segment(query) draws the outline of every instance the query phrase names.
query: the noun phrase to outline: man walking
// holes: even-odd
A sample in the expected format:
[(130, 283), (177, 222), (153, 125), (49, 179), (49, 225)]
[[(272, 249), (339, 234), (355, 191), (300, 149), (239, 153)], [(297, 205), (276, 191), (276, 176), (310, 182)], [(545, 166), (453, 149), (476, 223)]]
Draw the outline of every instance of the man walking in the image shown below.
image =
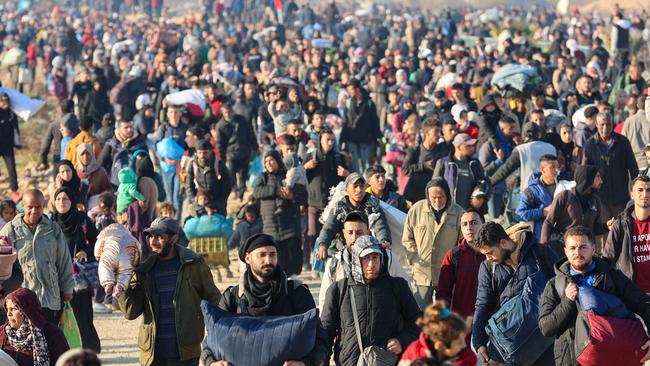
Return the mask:
[(433, 301), (434, 293), (438, 284), (439, 266), (446, 252), (454, 246), (459, 240), (460, 222), (463, 209), (453, 201), (446, 181), (441, 178), (435, 178), (426, 185), (426, 198), (417, 202), (408, 212), (403, 232), (402, 241), (408, 261), (413, 267), (413, 280), (415, 287), (415, 297), (418, 304), (422, 309)]
[[(595, 256), (596, 247), (593, 235), (587, 228), (579, 226), (569, 229), (564, 235), (564, 250), (566, 257), (555, 265), (555, 276), (547, 283), (541, 300), (539, 314), (539, 329), (544, 336), (556, 338), (554, 352), (556, 356), (554, 364), (562, 366), (577, 366), (575, 350), (575, 329), (579, 306), (577, 302), (579, 291), (584, 288), (592, 288), (615, 295), (624, 303), (626, 307), (642, 318), (645, 324), (650, 324), (650, 297), (619, 270), (614, 268), (606, 261)], [(639, 349), (644, 355), (641, 364), (650, 359), (650, 340)]]
[(118, 298), (120, 308), (127, 320), (135, 320), (142, 315), (142, 322), (139, 332), (140, 363), (144, 366), (198, 366), (201, 349), (201, 341), (204, 335), (204, 323), (200, 307), (202, 299), (217, 306), (221, 296), (213, 281), (210, 270), (202, 257), (190, 250), (178, 244), (181, 232), (181, 228), (176, 220), (168, 217), (159, 217), (145, 231), (152, 253), (133, 273), (127, 290)]
[(30, 289), (37, 293), (42, 306), (42, 312), (45, 319), (58, 326), (62, 302), (72, 300), (74, 284), (72, 276), (72, 263), (66, 239), (59, 225), (43, 214), (45, 199), (41, 191), (34, 189), (26, 191), (23, 195), (22, 202), (24, 213), (18, 215), (0, 230), (0, 236), (8, 236), (18, 252), (18, 259), (24, 275), (23, 287)]
[[(301, 314), (315, 308), (314, 300), (307, 286), (296, 280), (289, 280), (282, 268), (278, 266), (278, 244), (272, 236), (265, 234), (257, 234), (250, 237), (239, 250), (239, 259), (246, 264), (246, 269), (241, 276), (237, 285), (229, 287), (224, 292), (218, 307), (230, 312), (250, 316), (287, 316)], [(320, 364), (325, 361), (327, 354), (317, 340), (317, 345), (310, 355), (303, 360), (285, 361), (284, 366), (303, 366), (307, 364)], [(204, 346), (201, 358), (205, 366), (228, 366), (227, 360), (216, 360), (212, 352)]]

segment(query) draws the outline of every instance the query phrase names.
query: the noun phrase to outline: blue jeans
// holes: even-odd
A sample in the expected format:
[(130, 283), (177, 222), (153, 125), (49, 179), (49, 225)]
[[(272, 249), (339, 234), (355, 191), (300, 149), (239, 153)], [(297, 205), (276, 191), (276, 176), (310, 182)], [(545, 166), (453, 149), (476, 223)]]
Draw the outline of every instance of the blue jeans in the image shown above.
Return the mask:
[(488, 201), (488, 214), (490, 219), (492, 220), (496, 219), (502, 215), (504, 211), (505, 207), (505, 196), (506, 190), (505, 185), (501, 186), (501, 185), (494, 186), (494, 190)]
[(375, 147), (375, 143), (356, 143), (350, 142), (346, 144), (349, 153), (351, 161), (350, 172), (357, 172), (364, 175), (365, 170), (369, 167), (371, 158)]
[(167, 201), (171, 202), (176, 209), (176, 219), (180, 219), (182, 208), (181, 199), (179, 190), (180, 188), (180, 184), (179, 177), (177, 176), (175, 171), (167, 172), (161, 169), (161, 175), (165, 192), (166, 193)]

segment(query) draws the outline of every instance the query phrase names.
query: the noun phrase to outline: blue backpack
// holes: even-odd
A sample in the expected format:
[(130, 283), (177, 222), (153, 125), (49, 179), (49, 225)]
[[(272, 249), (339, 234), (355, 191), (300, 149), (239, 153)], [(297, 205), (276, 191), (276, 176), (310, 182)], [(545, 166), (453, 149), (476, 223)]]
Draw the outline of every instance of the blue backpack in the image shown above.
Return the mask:
[[(492, 346), (498, 351), (502, 358), (508, 365), (527, 366), (531, 365), (554, 344), (554, 338), (543, 336), (539, 329), (538, 321), (540, 300), (548, 279), (538, 261), (538, 271), (528, 277), (521, 292), (500, 306), (499, 310), (489, 319), (486, 331)], [(537, 261), (538, 256), (534, 248), (533, 253)], [(492, 265), (492, 276), (494, 277), (495, 266)]]

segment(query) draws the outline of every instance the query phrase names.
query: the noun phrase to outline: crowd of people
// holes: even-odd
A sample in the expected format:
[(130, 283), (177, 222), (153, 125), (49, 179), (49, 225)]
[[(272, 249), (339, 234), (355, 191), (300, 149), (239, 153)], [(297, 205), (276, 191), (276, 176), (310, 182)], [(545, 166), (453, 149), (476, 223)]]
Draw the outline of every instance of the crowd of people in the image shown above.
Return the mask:
[[(0, 286), (1, 300), (0, 359), (3, 365), (96, 365), (102, 344), (92, 320), (95, 313), (121, 312), (128, 320), (142, 319), (137, 344), (142, 366), (225, 366), (236, 363), (205, 338), (204, 302), (243, 316), (289, 318), (319, 308), (314, 343), (297, 359), (282, 360), (282, 366), (319, 365), (551, 365), (642, 364), (650, 359), (650, 342), (645, 332), (616, 333), (619, 348), (586, 347), (581, 330), (611, 316), (633, 330), (650, 321), (650, 33), (646, 12), (613, 6), (611, 14), (583, 13), (580, 9), (506, 6), (480, 10), (465, 8), (440, 12), (395, 5), (204, 0), (194, 14), (174, 14), (171, 5), (159, 0), (11, 1), (0, 4), (0, 56), (6, 87), (47, 100), (55, 111), (41, 132), (36, 171), (49, 178), (49, 190), (42, 191), (18, 181), (16, 154), (34, 147), (22, 145), (15, 100), (0, 92), (0, 153), (7, 167), (10, 190), (0, 209)], [(205, 259), (188, 247), (189, 222), (201, 218), (235, 218), (227, 248), (237, 251), (242, 269), (237, 285), (219, 291)], [(129, 238), (132, 249), (120, 259), (120, 271), (107, 286), (98, 271), (99, 255), (119, 256), (103, 246), (111, 234)], [(58, 323), (67, 306), (73, 309), (84, 351), (71, 351)], [(322, 280), (317, 300), (297, 276), (303, 274)], [(611, 309), (595, 318), (586, 306), (603, 301)], [(513, 336), (502, 329), (514, 322), (520, 331)]]

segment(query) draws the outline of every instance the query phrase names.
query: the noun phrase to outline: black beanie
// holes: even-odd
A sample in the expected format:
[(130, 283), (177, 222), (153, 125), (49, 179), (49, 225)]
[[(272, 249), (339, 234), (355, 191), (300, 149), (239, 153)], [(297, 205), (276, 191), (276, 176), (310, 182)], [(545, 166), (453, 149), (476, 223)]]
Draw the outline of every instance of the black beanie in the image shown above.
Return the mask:
[(241, 261), (245, 263), (245, 257), (247, 253), (259, 248), (267, 246), (274, 246), (277, 250), (277, 243), (271, 235), (260, 233), (261, 234), (256, 234), (248, 238), (243, 246), (240, 247), (238, 254)]
[(197, 142), (196, 149), (198, 151), (204, 151), (208, 150), (212, 151), (213, 149), (213, 147), (211, 143), (207, 140), (204, 139)]
[(599, 171), (598, 167), (591, 165), (587, 165), (583, 166), (578, 166), (574, 173), (574, 179), (576, 183), (576, 192), (580, 195), (584, 196), (592, 194), (591, 188), (595, 178)]

